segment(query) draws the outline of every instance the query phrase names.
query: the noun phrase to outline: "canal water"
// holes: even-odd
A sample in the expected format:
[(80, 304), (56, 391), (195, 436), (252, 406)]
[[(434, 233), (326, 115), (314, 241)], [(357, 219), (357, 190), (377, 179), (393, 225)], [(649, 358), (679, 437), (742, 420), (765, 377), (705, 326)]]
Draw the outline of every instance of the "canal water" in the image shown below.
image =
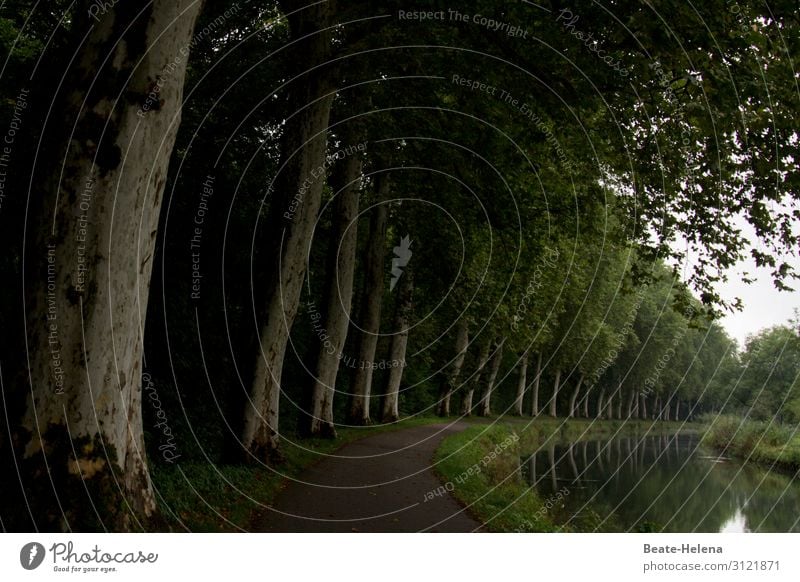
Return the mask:
[(535, 488), (546, 503), (545, 509), (557, 523), (585, 531), (745, 532), (800, 532), (800, 479), (762, 466), (723, 457), (701, 446), (697, 435), (679, 433), (644, 436), (628, 436), (599, 441), (584, 441), (563, 444), (545, 443), (535, 452), (521, 457), (521, 468), (524, 479)]

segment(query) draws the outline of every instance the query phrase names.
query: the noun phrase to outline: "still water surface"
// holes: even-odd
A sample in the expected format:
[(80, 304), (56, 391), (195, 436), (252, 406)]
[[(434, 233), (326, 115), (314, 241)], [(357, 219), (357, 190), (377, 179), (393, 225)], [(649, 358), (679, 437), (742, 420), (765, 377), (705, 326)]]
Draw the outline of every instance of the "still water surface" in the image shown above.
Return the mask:
[(546, 443), (535, 453), (521, 458), (522, 474), (529, 484), (534, 485), (544, 500), (551, 500), (555, 522), (601, 531), (733, 532), (800, 532), (800, 479), (763, 467), (724, 458), (699, 446), (699, 437), (688, 434), (620, 437), (604, 441), (585, 441), (567, 444)]

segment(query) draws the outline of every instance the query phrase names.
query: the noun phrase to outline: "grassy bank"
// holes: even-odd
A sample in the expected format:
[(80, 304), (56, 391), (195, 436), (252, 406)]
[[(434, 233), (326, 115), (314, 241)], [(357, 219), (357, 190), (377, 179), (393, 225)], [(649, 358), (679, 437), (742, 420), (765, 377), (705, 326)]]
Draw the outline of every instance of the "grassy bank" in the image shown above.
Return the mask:
[(151, 472), (161, 511), (168, 524), (166, 528), (175, 531), (220, 532), (253, 531), (256, 522), (264, 510), (263, 506), (271, 504), (288, 479), (295, 477), (326, 455), (353, 441), (383, 432), (442, 422), (438, 417), (420, 417), (402, 421), (393, 425), (339, 429), (337, 440), (323, 439), (297, 439), (290, 436), (284, 439), (282, 452), (285, 461), (275, 467), (212, 464), (200, 461), (179, 463), (174, 466), (157, 465)]
[[(651, 431), (651, 435), (665, 431), (673, 433), (678, 430), (699, 430), (700, 426), (677, 423), (658, 423), (655, 427), (649, 421), (617, 421), (565, 420), (541, 418), (533, 422), (521, 420), (504, 420), (489, 426), (479, 424), (444, 440), (436, 454), (436, 470), (448, 490), (472, 512), (490, 531), (513, 532), (590, 531), (602, 520), (604, 532), (616, 529), (612, 521), (591, 511), (584, 512), (574, 519), (563, 510), (563, 494), (558, 492), (544, 499), (523, 480), (520, 470), (520, 455), (530, 453), (550, 438), (559, 441), (576, 441)], [(568, 527), (560, 527), (567, 520), (571, 521)]]
[(800, 472), (800, 432), (794, 427), (761, 421), (748, 420), (743, 422), (741, 418), (730, 416), (716, 416), (703, 419), (707, 426), (703, 436), (703, 443), (728, 456), (735, 457), (747, 462), (756, 462), (768, 468), (777, 468), (792, 474)]

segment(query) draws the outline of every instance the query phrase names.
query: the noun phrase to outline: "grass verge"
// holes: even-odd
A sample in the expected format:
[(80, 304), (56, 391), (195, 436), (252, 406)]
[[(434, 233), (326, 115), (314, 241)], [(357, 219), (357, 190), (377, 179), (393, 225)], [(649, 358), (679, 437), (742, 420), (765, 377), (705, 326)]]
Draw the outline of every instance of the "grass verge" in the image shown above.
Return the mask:
[(727, 455), (749, 462), (755, 462), (770, 468), (776, 468), (795, 475), (800, 469), (800, 431), (795, 427), (762, 421), (746, 420), (733, 416), (721, 415), (703, 419), (707, 426), (703, 435), (703, 443)]

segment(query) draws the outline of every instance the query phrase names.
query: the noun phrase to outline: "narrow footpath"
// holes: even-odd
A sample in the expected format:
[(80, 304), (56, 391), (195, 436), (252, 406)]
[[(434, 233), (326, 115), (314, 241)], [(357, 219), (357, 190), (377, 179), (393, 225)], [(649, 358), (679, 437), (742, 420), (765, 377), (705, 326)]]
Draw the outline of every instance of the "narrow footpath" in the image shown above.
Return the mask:
[(298, 480), (290, 481), (261, 519), (259, 532), (470, 532), (479, 530), (482, 526), (448, 493), (434, 497), (429, 494), (443, 485), (432, 470), (432, 460), (435, 450), (444, 438), (467, 427), (466, 423), (421, 426), (383, 433), (348, 444), (304, 472)]

